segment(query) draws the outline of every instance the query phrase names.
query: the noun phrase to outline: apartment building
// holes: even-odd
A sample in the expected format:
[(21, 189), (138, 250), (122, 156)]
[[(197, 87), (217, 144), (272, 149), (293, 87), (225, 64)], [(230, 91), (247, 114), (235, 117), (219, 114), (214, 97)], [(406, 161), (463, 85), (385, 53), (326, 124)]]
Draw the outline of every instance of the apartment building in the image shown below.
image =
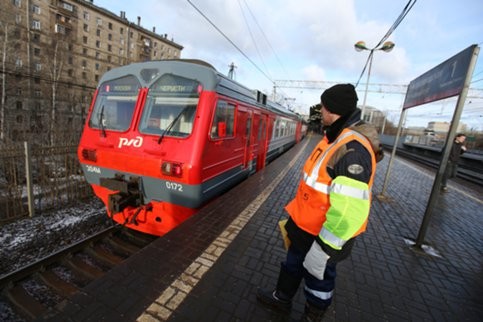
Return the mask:
[(140, 61), (180, 58), (182, 46), (167, 38), (167, 34), (156, 34), (154, 27), (150, 31), (142, 26), (140, 16), (135, 23), (127, 20), (125, 11), (117, 14), (96, 6), (94, 0), (3, 0), (2, 9), (0, 13), (0, 96), (0, 143), (6, 143), (26, 140), (42, 144), (52, 144), (69, 141), (75, 142), (79, 136), (96, 86), (103, 73), (114, 67)]

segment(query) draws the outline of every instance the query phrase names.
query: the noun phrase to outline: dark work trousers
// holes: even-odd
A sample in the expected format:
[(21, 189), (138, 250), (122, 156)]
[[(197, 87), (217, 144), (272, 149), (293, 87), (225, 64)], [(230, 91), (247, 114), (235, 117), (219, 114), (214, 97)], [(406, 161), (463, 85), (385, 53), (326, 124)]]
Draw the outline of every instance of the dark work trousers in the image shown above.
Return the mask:
[(326, 309), (331, 304), (335, 286), (336, 270), (336, 264), (327, 264), (323, 280), (319, 280), (308, 272), (303, 266), (303, 262), (308, 251), (309, 250), (300, 250), (291, 245), (287, 253), (286, 261), (282, 263), (280, 279), (283, 279), (285, 275), (291, 282), (280, 280), (277, 286), (278, 290), (291, 297), (294, 296), (302, 279), (305, 279), (304, 294), (308, 303), (320, 309)]
[(447, 184), (447, 180), (456, 176), (457, 168), (457, 163), (450, 161), (448, 161), (444, 174), (443, 174), (441, 186), (445, 188)]

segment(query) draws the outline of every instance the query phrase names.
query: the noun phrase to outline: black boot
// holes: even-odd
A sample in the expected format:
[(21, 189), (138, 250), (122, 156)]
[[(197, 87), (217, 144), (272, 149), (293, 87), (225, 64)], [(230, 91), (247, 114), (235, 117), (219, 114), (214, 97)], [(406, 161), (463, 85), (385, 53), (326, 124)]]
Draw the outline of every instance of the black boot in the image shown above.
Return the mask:
[(307, 303), (305, 305), (304, 314), (302, 315), (301, 322), (321, 322), (325, 313), (326, 309), (322, 309), (314, 307), (314, 306)]
[(299, 285), (301, 281), (301, 278), (295, 277), (286, 271), (284, 264), (282, 264), (277, 283), (277, 286), (275, 290), (264, 290), (258, 289), (257, 294), (257, 299), (263, 303), (276, 309), (286, 311), (290, 311), (292, 305), (291, 301), (298, 289)]
[(257, 289), (257, 299), (261, 302), (273, 308), (286, 312), (290, 311), (292, 304), (291, 299), (285, 296), (276, 290), (267, 290)]

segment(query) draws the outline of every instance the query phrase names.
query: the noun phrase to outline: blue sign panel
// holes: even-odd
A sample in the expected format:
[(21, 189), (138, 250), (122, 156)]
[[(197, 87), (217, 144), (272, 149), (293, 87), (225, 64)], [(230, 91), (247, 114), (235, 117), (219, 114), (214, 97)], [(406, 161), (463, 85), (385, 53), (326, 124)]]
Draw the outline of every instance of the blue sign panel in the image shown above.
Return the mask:
[(405, 109), (419, 105), (454, 96), (459, 95), (463, 89), (465, 80), (471, 60), (472, 56), (477, 45), (472, 45), (429, 71), (410, 82), (406, 95), (403, 107)]

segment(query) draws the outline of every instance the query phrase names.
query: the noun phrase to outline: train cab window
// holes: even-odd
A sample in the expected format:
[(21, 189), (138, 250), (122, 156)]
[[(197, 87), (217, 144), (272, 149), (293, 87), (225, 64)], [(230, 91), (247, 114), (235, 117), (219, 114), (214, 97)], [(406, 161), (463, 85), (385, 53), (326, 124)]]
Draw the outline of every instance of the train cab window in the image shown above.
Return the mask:
[(196, 108), (198, 103), (201, 86), (197, 81), (170, 74), (166, 74), (162, 76), (150, 87), (139, 125), (139, 130), (141, 133), (148, 134), (179, 137), (186, 137), (190, 135), (192, 131), (194, 123)]
[(235, 106), (235, 105), (220, 100), (217, 104), (214, 117), (211, 128), (211, 138), (215, 139), (219, 139), (229, 137), (233, 137), (234, 135)]
[(96, 128), (105, 130), (124, 131), (128, 129), (131, 123), (135, 105), (137, 98), (140, 85), (137, 79), (132, 76), (128, 76), (106, 82), (100, 85), (94, 108), (89, 120), (89, 127)]

